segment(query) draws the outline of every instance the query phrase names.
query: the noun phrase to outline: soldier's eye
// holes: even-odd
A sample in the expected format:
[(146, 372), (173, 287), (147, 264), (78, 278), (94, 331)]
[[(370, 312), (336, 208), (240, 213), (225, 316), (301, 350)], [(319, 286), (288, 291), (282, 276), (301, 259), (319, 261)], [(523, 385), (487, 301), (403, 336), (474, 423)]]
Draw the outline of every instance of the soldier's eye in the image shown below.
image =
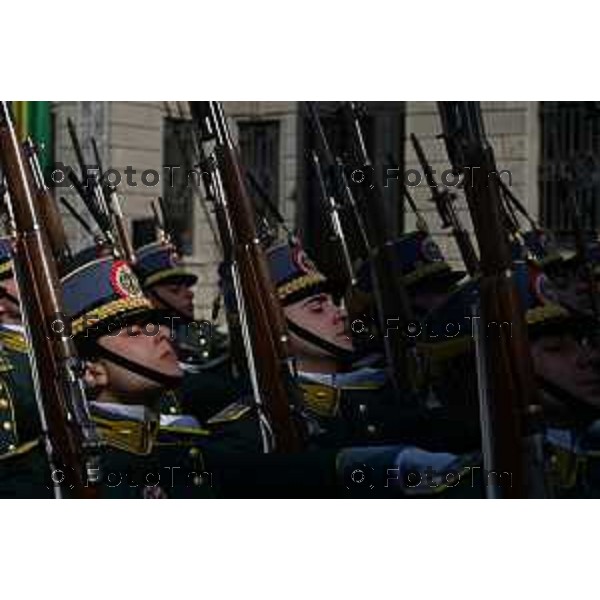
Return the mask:
[(308, 309), (312, 312), (321, 312), (323, 309), (323, 303), (321, 299), (316, 299), (311, 301), (307, 304)]

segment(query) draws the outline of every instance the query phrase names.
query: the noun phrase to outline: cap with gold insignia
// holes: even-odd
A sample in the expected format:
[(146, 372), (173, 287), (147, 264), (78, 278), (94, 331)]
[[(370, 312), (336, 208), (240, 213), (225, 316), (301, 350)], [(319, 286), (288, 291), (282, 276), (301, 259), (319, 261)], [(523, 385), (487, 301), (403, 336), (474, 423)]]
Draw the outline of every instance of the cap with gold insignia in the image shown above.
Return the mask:
[[(453, 270), (445, 259), (440, 248), (433, 238), (427, 232), (419, 231), (414, 231), (401, 236), (390, 244), (393, 248), (397, 266), (403, 278), (405, 285), (413, 289), (423, 287), (447, 290), (454, 284), (464, 278), (466, 272)], [(359, 289), (369, 293), (372, 288), (370, 278), (370, 271), (366, 262), (359, 269), (357, 276)]]
[(83, 264), (73, 270), (62, 279), (63, 298), (66, 315), (70, 320), (72, 334), (77, 340), (78, 336), (94, 339), (109, 332), (113, 332), (129, 323), (150, 318), (154, 315), (151, 302), (145, 297), (135, 274), (127, 262), (111, 257), (104, 257)]
[(173, 245), (162, 241), (158, 241), (144, 246), (136, 250), (136, 260), (135, 269), (143, 288), (147, 289), (155, 285), (163, 283), (183, 283), (184, 285), (191, 286), (195, 284), (197, 280), (197, 276), (191, 273), (182, 265), (180, 256)]
[(313, 262), (308, 256), (299, 241), (295, 240), (277, 244), (267, 250), (267, 258), (272, 279), (275, 284), (278, 296), (283, 305), (288, 305), (313, 295), (329, 290), (330, 286), (326, 277), (317, 268)]

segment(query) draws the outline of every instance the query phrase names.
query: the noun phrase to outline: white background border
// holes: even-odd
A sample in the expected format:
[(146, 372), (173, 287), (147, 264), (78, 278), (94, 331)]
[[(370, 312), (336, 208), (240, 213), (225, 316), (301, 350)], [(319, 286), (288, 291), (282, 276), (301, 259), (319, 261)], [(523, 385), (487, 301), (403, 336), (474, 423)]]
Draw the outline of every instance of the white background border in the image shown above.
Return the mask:
[[(106, 0), (92, 4), (73, 1), (3, 3), (2, 8), (0, 90), (11, 99), (153, 100), (158, 99), (287, 100), (293, 99), (422, 100), (457, 99), (500, 100), (593, 99), (599, 87), (596, 73), (598, 28), (592, 4), (577, 1), (536, 3), (508, 1), (483, 6), (483, 2), (324, 2), (266, 2), (140, 3)], [(596, 504), (591, 502), (365, 501), (207, 501), (170, 503), (2, 501), (3, 598), (197, 598), (251, 598), (289, 600), (390, 598), (572, 598), (593, 595), (597, 550)]]

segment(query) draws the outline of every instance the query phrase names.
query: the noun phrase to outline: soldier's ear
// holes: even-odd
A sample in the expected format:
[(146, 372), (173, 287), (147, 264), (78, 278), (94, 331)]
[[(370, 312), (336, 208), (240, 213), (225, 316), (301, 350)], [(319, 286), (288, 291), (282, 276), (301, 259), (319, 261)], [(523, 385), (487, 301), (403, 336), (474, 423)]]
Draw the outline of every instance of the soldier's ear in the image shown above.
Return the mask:
[(109, 380), (108, 371), (105, 365), (102, 361), (90, 361), (86, 363), (84, 373), (84, 381), (87, 387), (93, 390), (99, 391), (105, 388), (108, 384)]

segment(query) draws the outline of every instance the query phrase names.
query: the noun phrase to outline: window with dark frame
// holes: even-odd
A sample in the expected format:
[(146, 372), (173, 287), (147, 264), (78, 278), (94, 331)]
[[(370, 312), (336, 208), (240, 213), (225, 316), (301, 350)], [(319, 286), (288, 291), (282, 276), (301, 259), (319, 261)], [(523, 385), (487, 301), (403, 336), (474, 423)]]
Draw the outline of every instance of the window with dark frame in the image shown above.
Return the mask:
[[(276, 207), (280, 206), (279, 166), (280, 142), (280, 122), (276, 120), (253, 120), (238, 122), (239, 140), (239, 147), (243, 163), (249, 174), (249, 188), (260, 210), (268, 212), (263, 197), (264, 195)], [(266, 216), (272, 221), (271, 216)]]
[(540, 219), (542, 224), (555, 233), (560, 243), (573, 243), (574, 228), (572, 214), (568, 197), (573, 197), (580, 212), (582, 228), (590, 238), (600, 227), (600, 204), (598, 200), (600, 193), (600, 105), (596, 102), (540, 102), (541, 156), (539, 179), (540, 205)]
[(163, 164), (165, 168), (163, 180), (163, 198), (167, 211), (165, 227), (182, 255), (192, 255), (194, 250), (193, 245), (193, 206), (195, 185), (192, 178), (197, 177), (193, 172), (194, 168), (193, 159), (193, 129), (191, 121), (165, 117), (163, 131)]

